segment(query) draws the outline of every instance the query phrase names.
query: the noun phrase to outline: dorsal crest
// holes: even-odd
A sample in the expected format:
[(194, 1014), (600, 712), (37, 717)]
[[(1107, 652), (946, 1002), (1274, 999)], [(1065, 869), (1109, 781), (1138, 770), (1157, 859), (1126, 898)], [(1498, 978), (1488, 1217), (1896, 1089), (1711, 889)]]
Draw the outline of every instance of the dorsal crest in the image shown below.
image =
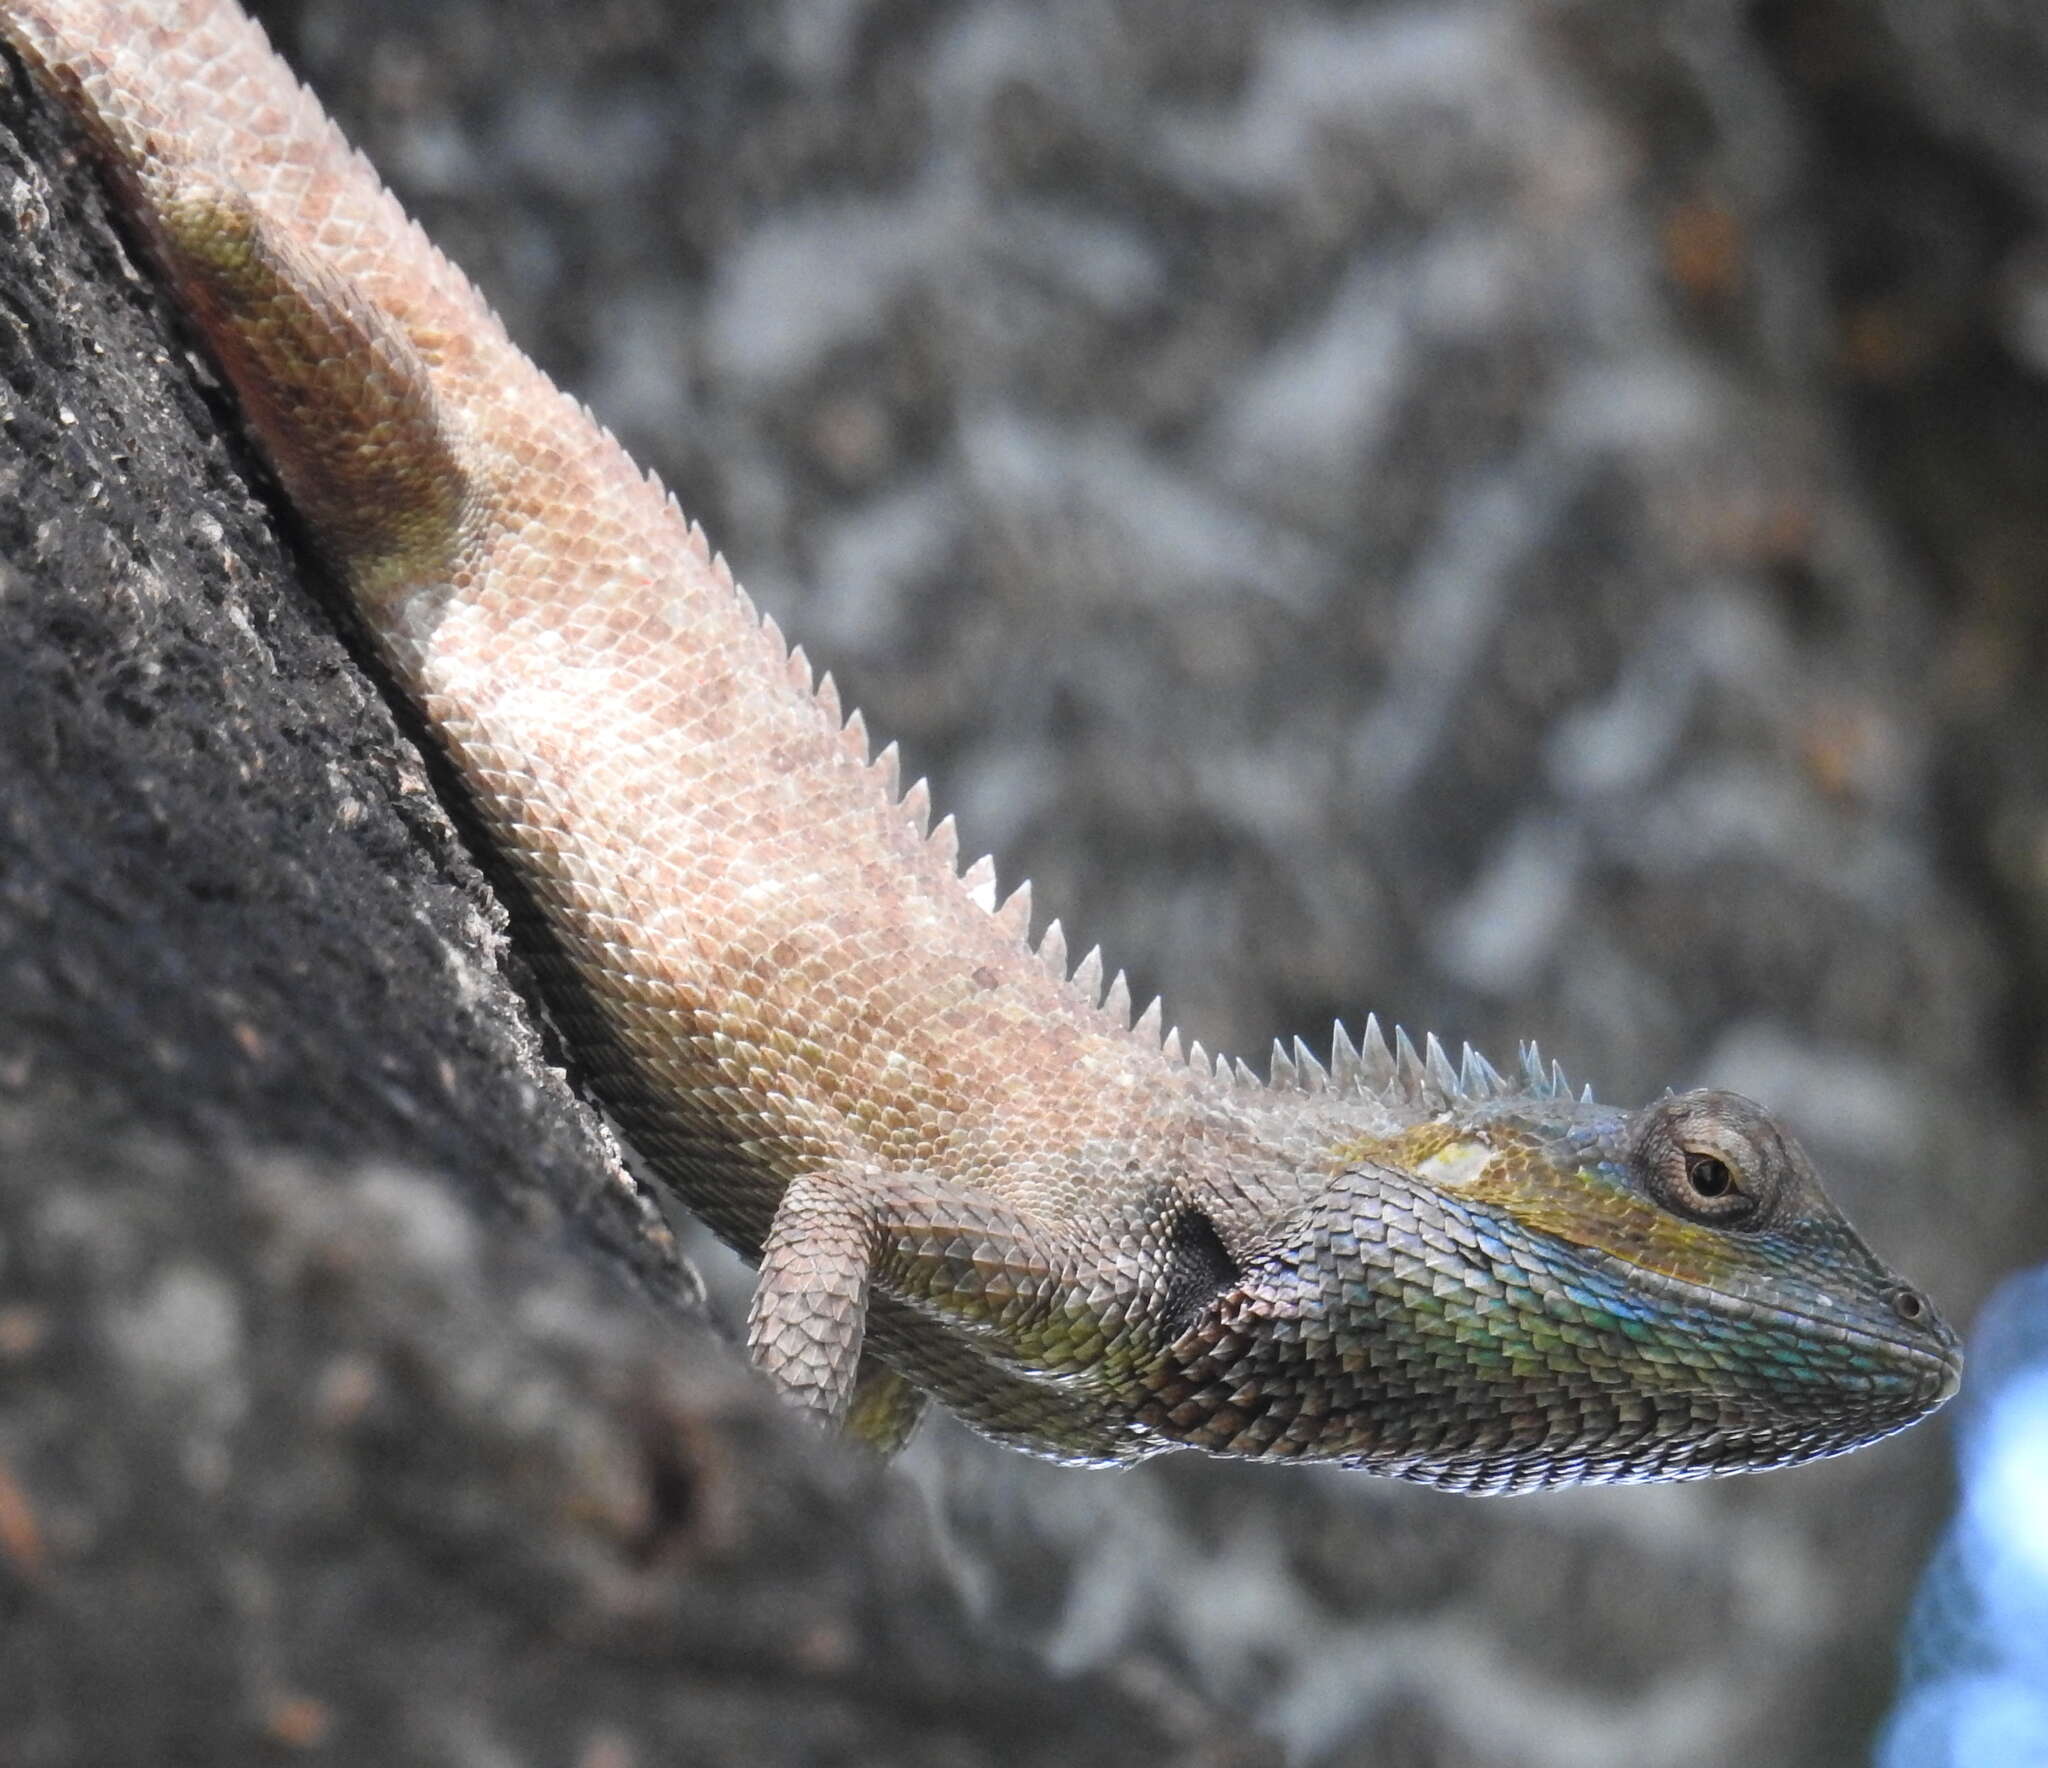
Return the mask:
[[(1521, 1046), (1519, 1076), (1512, 1081), (1467, 1043), (1455, 1065), (1437, 1036), (1427, 1034), (1419, 1051), (1405, 1030), (1397, 1026), (1390, 1041), (1374, 1015), (1367, 1016), (1361, 1037), (1355, 1043), (1340, 1021), (1335, 1027), (1327, 1066), (1298, 1037), (1290, 1048), (1276, 1040), (1272, 1053), (1268, 1086), (1271, 1090), (1367, 1097), (1429, 1111), (1445, 1110), (1457, 1103), (1511, 1097), (1551, 1100), (1572, 1098), (1572, 1089), (1560, 1064), (1546, 1065), (1534, 1042)], [(1589, 1085), (1578, 1095), (1587, 1103), (1593, 1099)], [(1239, 1065), (1241, 1080), (1250, 1074)]]

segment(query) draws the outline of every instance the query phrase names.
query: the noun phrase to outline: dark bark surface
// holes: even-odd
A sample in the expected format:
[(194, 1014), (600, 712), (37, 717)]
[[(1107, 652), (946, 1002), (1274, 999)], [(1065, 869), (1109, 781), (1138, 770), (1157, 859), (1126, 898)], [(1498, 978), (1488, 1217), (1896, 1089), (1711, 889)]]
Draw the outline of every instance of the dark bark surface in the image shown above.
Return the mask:
[[(2048, 1237), (2028, 1150), (2048, 1128), (2048, 728), (2042, 717), (2047, 186), (2033, 127), (2041, 65), (1996, 6), (1390, 7), (1212, 0), (365, 5), (270, 6), (279, 40), (523, 341), (657, 467), (767, 603), (1001, 864), (1208, 1045), (1243, 1050), (1373, 1009), (1495, 1052), (1533, 1034), (1610, 1097), (1731, 1083), (1789, 1116), (1861, 1228), (1959, 1319)], [(0, 1464), (8, 1636), (73, 1672), (121, 1574), (161, 1593), (265, 1515), (264, 1577), (186, 1578), (227, 1620), (98, 1629), (233, 1683), (246, 1739), (320, 1703), (338, 1759), (457, 1759), (472, 1734), (363, 1753), (406, 1709), (375, 1666), (426, 1662), (435, 1712), (481, 1714), (513, 1759), (662, 1760), (676, 1738), (789, 1710), (793, 1751), (872, 1761), (1071, 1745), (1138, 1760), (1171, 1713), (1188, 1750), (1250, 1725), (1310, 1763), (1594, 1768), (1854, 1760), (1890, 1689), (1894, 1629), (1947, 1489), (1940, 1426), (1833, 1465), (1772, 1478), (1500, 1504), (1181, 1459), (1115, 1478), (1058, 1472), (938, 1431), (905, 1464), (940, 1512), (783, 1431), (686, 1316), (691, 1290), (533, 1031), (502, 920), (380, 699), (270, 547), (234, 451), (102, 239), (80, 272), (58, 269), (35, 170), (12, 167), (0, 597), (14, 690), (0, 709), (0, 1069), (21, 1144), (110, 1191), (64, 1210), (9, 1165), (7, 1245), (93, 1280), (1, 1332)], [(178, 1493), (181, 1552), (102, 1523), (90, 1587), (47, 1459), (88, 1442), (108, 1481)], [(272, 1349), (228, 1423), (131, 1346), (167, 1337)], [(699, 1477), (657, 1472), (678, 1434), (731, 1474), (742, 1519), (713, 1572), (693, 1545)], [(631, 1526), (578, 1522), (581, 1429), (640, 1472)], [(319, 1653), (266, 1680), (245, 1583), (317, 1614)], [(448, 1494), (368, 1426), (447, 1387), (421, 1447)], [(393, 1539), (388, 1604), (355, 1607), (353, 1562)], [(578, 1421), (519, 1434), (525, 1370)], [(811, 1602), (845, 1622), (854, 1656), (804, 1656)], [(7, 1491), (45, 1524), (25, 1570)], [(689, 1629), (738, 1615), (724, 1659)], [(410, 1616), (390, 1656), (360, 1620)], [(509, 1552), (495, 1631), (479, 1594)]]

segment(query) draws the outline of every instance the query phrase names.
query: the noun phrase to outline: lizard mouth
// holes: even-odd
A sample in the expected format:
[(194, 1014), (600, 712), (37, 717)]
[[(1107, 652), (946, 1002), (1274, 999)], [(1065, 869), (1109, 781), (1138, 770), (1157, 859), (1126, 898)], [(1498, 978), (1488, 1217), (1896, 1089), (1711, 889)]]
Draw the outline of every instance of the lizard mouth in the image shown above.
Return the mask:
[[(1827, 1372), (1828, 1381), (1851, 1381), (1865, 1392), (1905, 1401), (1915, 1417), (1936, 1409), (1960, 1389), (1963, 1361), (1961, 1341), (1916, 1292), (1894, 1282), (1884, 1300), (1856, 1319), (1761, 1300), (1640, 1267), (1603, 1252), (1593, 1256), (1637, 1288), (1805, 1343), (1823, 1342), (1841, 1351), (1840, 1366)], [(1883, 1319), (1872, 1318), (1878, 1306), (1884, 1309)]]

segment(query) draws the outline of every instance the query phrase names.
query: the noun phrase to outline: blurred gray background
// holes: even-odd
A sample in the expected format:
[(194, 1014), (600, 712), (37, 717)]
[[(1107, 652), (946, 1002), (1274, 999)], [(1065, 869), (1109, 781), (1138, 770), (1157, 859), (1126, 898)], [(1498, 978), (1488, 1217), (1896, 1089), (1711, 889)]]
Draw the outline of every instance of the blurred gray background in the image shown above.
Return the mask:
[[(519, 340), (668, 482), (766, 604), (1015, 882), (1206, 1046), (1247, 1054), (1369, 1011), (1503, 1056), (1527, 1036), (1619, 1102), (1694, 1083), (1739, 1087), (1789, 1119), (1870, 1241), (1965, 1325), (1996, 1280), (2048, 1251), (2048, 1196), (2032, 1155), (2048, 1128), (2048, 706), (2048, 22), (2011, 0), (1337, 5), (1295, 0), (440, 0), (282, 0), (259, 8), (277, 40), (436, 240), (479, 281)], [(1161, 1713), (1185, 1757), (1413, 1768), (1786, 1768), (1860, 1761), (1892, 1695), (1899, 1623), (1952, 1493), (1944, 1422), (1838, 1463), (1704, 1486), (1472, 1501), (1355, 1477), (1168, 1460), (1122, 1476), (1054, 1470), (937, 1427), (891, 1477), (891, 1538), (929, 1540), (977, 1636)], [(801, 1760), (878, 1760), (852, 1735)]]

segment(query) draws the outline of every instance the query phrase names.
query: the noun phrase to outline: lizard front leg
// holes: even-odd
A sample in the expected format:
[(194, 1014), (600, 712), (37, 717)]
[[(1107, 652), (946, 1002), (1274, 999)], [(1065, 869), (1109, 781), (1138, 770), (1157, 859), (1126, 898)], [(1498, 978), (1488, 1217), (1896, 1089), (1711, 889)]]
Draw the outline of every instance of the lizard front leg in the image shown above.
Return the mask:
[[(919, 1409), (910, 1392), (870, 1391), (883, 1373), (861, 1363), (870, 1298), (875, 1289), (958, 1330), (991, 1359), (1050, 1375), (1099, 1373), (1109, 1364), (1112, 1346), (1126, 1348), (1148, 1284), (1139, 1259), (1085, 1262), (1069, 1231), (1044, 1219), (928, 1176), (849, 1164), (801, 1174), (787, 1186), (766, 1238), (748, 1324), (749, 1354), (787, 1396), (826, 1423), (838, 1424), (860, 1410), (860, 1434), (879, 1444), (902, 1440)], [(1076, 1273), (1093, 1270), (1084, 1292)]]
[(749, 1312), (747, 1342), (752, 1359), (789, 1399), (833, 1426), (843, 1421), (852, 1399), (864, 1339), (869, 1290), (885, 1230), (876, 1202), (881, 1174), (873, 1169), (839, 1169), (800, 1175), (785, 1188), (763, 1248), (760, 1271)]

